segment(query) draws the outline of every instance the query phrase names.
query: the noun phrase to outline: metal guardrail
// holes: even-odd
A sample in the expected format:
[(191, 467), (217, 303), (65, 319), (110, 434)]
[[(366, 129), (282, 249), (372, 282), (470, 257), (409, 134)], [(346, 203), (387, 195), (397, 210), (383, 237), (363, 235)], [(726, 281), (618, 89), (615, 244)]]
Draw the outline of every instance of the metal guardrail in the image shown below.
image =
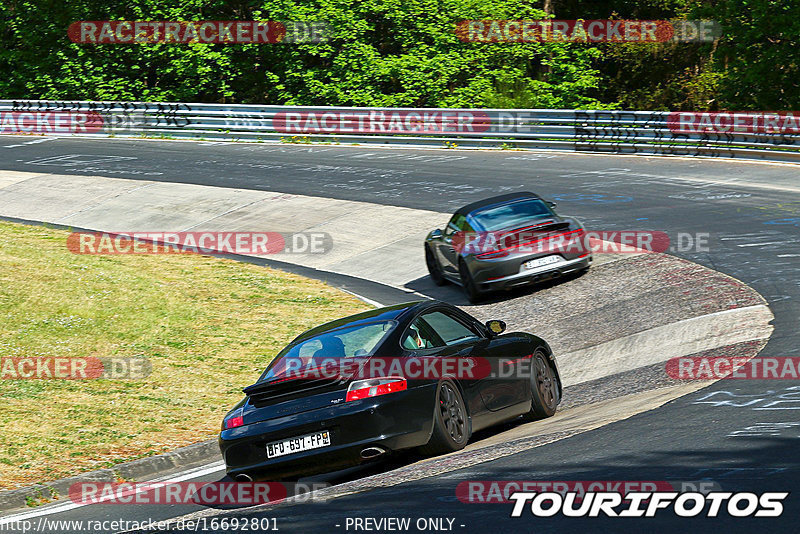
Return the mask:
[(550, 149), (615, 154), (672, 155), (759, 159), (783, 161), (800, 161), (800, 126), (791, 115), (772, 116), (787, 119), (790, 126), (747, 124), (755, 114), (740, 113), (737, 128), (722, 120), (725, 114), (707, 114), (705, 124), (675, 112), (577, 110), (432, 109), (277, 106), (174, 103), (0, 100), (0, 133), (20, 133), (54, 135), (144, 137), (262, 142), (307, 142), (380, 145), (395, 144), (432, 147)]

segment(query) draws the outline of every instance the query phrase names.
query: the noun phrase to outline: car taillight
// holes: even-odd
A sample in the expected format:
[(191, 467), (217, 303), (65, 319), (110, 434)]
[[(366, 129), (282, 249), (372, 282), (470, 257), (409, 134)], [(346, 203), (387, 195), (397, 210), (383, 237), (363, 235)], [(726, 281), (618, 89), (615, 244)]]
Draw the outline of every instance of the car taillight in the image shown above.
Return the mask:
[(243, 419), (242, 415), (237, 417), (233, 417), (226, 420), (226, 429), (234, 428), (236, 427), (243, 426)]
[(387, 377), (385, 378), (379, 378), (363, 380), (358, 380), (352, 383), (348, 389), (346, 401), (352, 401), (407, 390), (407, 382), (405, 378), (401, 377)]

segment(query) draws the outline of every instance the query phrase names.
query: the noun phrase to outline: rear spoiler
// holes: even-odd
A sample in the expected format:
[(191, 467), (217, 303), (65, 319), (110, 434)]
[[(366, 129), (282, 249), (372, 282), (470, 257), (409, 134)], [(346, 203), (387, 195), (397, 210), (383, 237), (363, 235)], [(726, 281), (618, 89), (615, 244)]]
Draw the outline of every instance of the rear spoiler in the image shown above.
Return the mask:
[(521, 227), (506, 231), (498, 231), (498, 235), (507, 235), (525, 232), (527, 231), (534, 232), (545, 232), (563, 230), (569, 228), (572, 224), (568, 221), (557, 221), (551, 220), (543, 223)]

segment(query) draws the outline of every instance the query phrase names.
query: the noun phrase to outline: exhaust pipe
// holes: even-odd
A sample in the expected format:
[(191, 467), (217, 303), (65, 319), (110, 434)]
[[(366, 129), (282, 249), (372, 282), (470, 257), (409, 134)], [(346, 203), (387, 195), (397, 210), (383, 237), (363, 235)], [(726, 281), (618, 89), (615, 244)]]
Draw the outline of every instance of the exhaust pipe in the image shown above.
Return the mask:
[(235, 481), (240, 482), (253, 482), (253, 478), (249, 475), (242, 473), (238, 474), (234, 477)]
[(387, 451), (381, 447), (371, 446), (373, 447), (368, 447), (362, 450), (360, 454), (362, 459), (369, 459), (374, 458), (383, 454)]

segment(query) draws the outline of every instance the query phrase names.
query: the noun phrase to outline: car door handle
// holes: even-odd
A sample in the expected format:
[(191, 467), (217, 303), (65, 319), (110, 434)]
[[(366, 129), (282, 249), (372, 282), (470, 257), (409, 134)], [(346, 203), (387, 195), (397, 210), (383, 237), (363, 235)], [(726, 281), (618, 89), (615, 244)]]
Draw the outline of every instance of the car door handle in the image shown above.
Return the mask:
[(491, 371), (490, 366), (487, 360), (479, 355), (474, 354), (474, 347), (469, 347), (460, 351), (454, 355), (454, 358), (462, 358), (472, 360), (472, 365), (468, 368), (462, 368), (459, 364), (459, 369), (457, 373), (459, 379), (467, 378), (474, 382), (480, 381), (488, 376)]

